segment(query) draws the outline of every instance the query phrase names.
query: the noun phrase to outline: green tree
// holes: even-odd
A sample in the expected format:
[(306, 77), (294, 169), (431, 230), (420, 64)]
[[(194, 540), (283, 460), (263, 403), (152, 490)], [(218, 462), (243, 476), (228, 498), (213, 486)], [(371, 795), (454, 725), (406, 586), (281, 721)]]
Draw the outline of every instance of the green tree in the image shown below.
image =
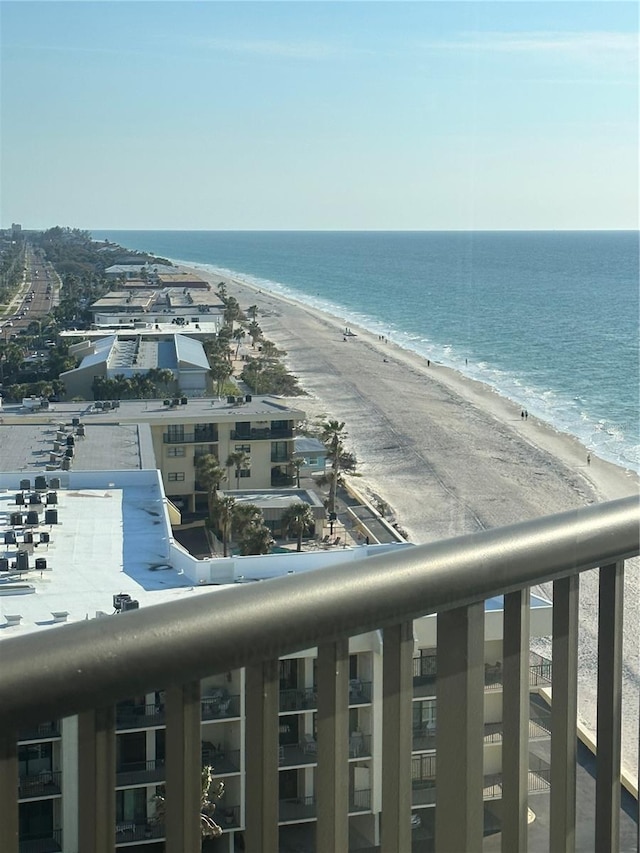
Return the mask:
[(227, 359), (217, 356), (209, 358), (210, 369), (209, 373), (216, 387), (216, 395), (219, 397), (226, 382), (232, 374), (233, 368)]
[(219, 490), (221, 482), (226, 479), (226, 473), (225, 469), (221, 467), (217, 458), (214, 454), (205, 454), (198, 458), (196, 465), (196, 478), (198, 483), (204, 487), (207, 493), (208, 512), (210, 520), (214, 516), (216, 493)]
[(273, 540), (270, 530), (265, 526), (262, 511), (255, 504), (241, 503), (235, 506), (233, 515), (232, 532), (234, 540), (238, 543), (241, 555), (262, 554), (269, 553)]
[(282, 525), (284, 530), (289, 534), (293, 534), (297, 540), (297, 552), (302, 551), (302, 539), (305, 532), (314, 525), (314, 519), (313, 514), (309, 505), (303, 502), (297, 502), (289, 505), (284, 511), (282, 515)]
[(233, 335), (234, 323), (240, 320), (243, 315), (238, 301), (233, 297), (228, 297), (225, 303), (225, 306), (223, 314), (224, 322), (230, 326)]
[(228, 469), (235, 469), (236, 485), (236, 489), (239, 490), (239, 481), (242, 470), (246, 470), (249, 466), (250, 458), (248, 454), (244, 451), (233, 451), (228, 457), (225, 464)]
[(257, 341), (262, 338), (262, 331), (260, 325), (254, 320), (248, 325), (247, 329), (248, 333), (251, 338), (252, 346), (255, 347)]
[(240, 551), (242, 556), (255, 555), (269, 554), (274, 541), (270, 530), (263, 522), (249, 527), (244, 533), (240, 543)]
[(335, 506), (338, 482), (340, 471), (340, 460), (344, 450), (343, 440), (346, 436), (345, 423), (334, 420), (329, 420), (322, 423), (321, 428), (321, 438), (327, 449), (327, 455), (331, 463), (330, 491), (327, 510), (331, 513), (335, 512)]
[(226, 496), (216, 499), (214, 507), (214, 516), (223, 544), (223, 556), (227, 558), (232, 526), (235, 503), (234, 497)]
[(237, 327), (233, 333), (233, 337), (237, 343), (235, 357), (236, 359), (238, 356), (239, 350), (241, 342), (245, 338), (246, 334), (244, 330), (240, 327)]

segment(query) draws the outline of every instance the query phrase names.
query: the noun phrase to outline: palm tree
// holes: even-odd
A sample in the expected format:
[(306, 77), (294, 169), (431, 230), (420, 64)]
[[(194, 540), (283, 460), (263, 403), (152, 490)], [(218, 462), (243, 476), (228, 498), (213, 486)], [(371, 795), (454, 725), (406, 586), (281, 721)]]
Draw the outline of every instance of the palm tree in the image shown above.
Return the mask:
[(239, 491), (239, 482), (241, 471), (245, 470), (249, 467), (250, 457), (245, 451), (235, 451), (229, 455), (225, 463), (228, 468), (235, 468), (236, 483), (236, 487)]
[(226, 359), (216, 356), (209, 356), (210, 367), (209, 374), (216, 385), (216, 393), (219, 398), (225, 383), (229, 378), (233, 371), (232, 367)]
[(290, 463), (295, 473), (296, 482), (296, 486), (299, 490), (300, 486), (300, 471), (303, 466), (307, 461), (303, 458), (293, 458)]
[(215, 500), (214, 507), (214, 514), (223, 544), (223, 556), (227, 557), (233, 519), (235, 503), (234, 497), (226, 496)]
[(273, 540), (270, 529), (265, 526), (262, 511), (254, 504), (242, 503), (235, 506), (232, 524), (232, 531), (234, 539), (240, 545), (240, 552), (243, 556), (269, 553)]
[(314, 519), (313, 514), (309, 505), (303, 502), (298, 502), (289, 505), (282, 514), (282, 525), (287, 534), (292, 533), (297, 537), (297, 550), (299, 553), (302, 549), (302, 538), (305, 531), (314, 524)]
[(246, 311), (247, 316), (251, 318), (254, 322), (256, 320), (258, 312), (258, 308), (257, 305), (253, 304), (254, 305), (249, 306)]
[(214, 454), (208, 453), (198, 458), (196, 465), (196, 479), (205, 489), (207, 493), (209, 519), (214, 516), (214, 505), (216, 493), (220, 486), (220, 484), (226, 477), (226, 473), (225, 469), (221, 467), (217, 458)]
[(241, 555), (261, 555), (270, 553), (274, 541), (270, 529), (263, 523), (249, 527), (245, 533), (240, 543)]
[(237, 344), (235, 356), (237, 360), (240, 345), (242, 340), (246, 335), (245, 331), (239, 326), (233, 333), (233, 339), (236, 340)]
[(329, 497), (327, 510), (331, 513), (335, 512), (335, 506), (338, 480), (340, 469), (340, 458), (344, 451), (344, 446), (342, 442), (346, 436), (345, 427), (345, 423), (334, 420), (325, 421), (321, 426), (321, 438), (328, 452), (328, 457), (331, 461), (331, 472)]
[(235, 505), (232, 527), (232, 534), (235, 540), (240, 540), (248, 528), (263, 522), (263, 516), (261, 511), (255, 504), (249, 503), (241, 503)]
[(248, 325), (247, 330), (252, 342), (252, 346), (255, 347), (256, 342), (262, 337), (262, 331), (260, 325), (254, 320)]

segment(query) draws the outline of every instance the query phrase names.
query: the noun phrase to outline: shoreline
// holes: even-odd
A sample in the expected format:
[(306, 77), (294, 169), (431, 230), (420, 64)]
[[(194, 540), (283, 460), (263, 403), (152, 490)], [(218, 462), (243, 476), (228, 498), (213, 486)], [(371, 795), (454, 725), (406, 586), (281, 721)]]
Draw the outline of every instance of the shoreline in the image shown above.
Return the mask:
[[(258, 321), (266, 337), (288, 353), (284, 361), (310, 396), (292, 398), (311, 418), (320, 414), (346, 422), (347, 447), (358, 456), (359, 489), (386, 501), (411, 542), (419, 543), (449, 538), (552, 514), (592, 503), (640, 493), (638, 474), (591, 454), (591, 465), (587, 464), (587, 448), (577, 439), (532, 416), (522, 420), (520, 407), (481, 383), (440, 364), (434, 364), (353, 324), (354, 335), (346, 338), (344, 322), (315, 308), (232, 277), (194, 267), (215, 285), (222, 279), (243, 308), (255, 303), (259, 310)], [(633, 773), (638, 757), (638, 696), (640, 689), (640, 636), (635, 627), (640, 621), (640, 560), (629, 560), (625, 572), (625, 626), (623, 646), (623, 735), (626, 769)], [(590, 732), (596, 729), (598, 569), (581, 574), (579, 657), (579, 720)], [(533, 649), (550, 658), (551, 642), (543, 639)], [(551, 600), (553, 590), (547, 585), (532, 590)]]
[[(553, 455), (569, 469), (580, 473), (594, 491), (594, 500), (604, 501), (640, 493), (640, 475), (633, 470), (598, 456), (597, 452), (588, 448), (577, 436), (561, 430), (531, 414), (523, 421), (520, 406), (488, 384), (465, 375), (457, 369), (435, 361), (428, 362), (427, 358), (396, 343), (384, 342), (369, 330), (356, 324), (346, 327), (353, 333), (346, 339), (347, 346), (362, 342), (377, 352), (382, 364), (394, 362), (409, 370), (419, 371), (426, 382), (438, 383), (470, 405), (483, 409), (499, 422), (511, 425), (521, 439), (537, 450)], [(223, 280), (229, 286), (251, 294), (250, 301), (260, 306), (261, 302), (277, 309), (278, 303), (289, 306), (292, 310), (304, 312), (332, 331), (336, 341), (343, 340), (345, 328), (340, 319), (325, 311), (286, 295), (265, 290), (245, 280), (209, 270), (200, 265), (190, 266), (214, 284), (214, 279)], [(279, 329), (277, 323), (269, 323), (268, 337), (288, 351), (286, 359), (289, 368), (296, 376), (300, 373), (295, 359), (284, 341), (289, 340)], [(324, 409), (331, 409), (329, 401), (322, 398), (309, 388), (304, 376), (300, 376), (300, 383), (307, 393), (315, 396)], [(265, 315), (261, 309), (257, 319), (265, 332), (270, 312)], [(335, 417), (343, 418), (339, 411), (334, 411)]]

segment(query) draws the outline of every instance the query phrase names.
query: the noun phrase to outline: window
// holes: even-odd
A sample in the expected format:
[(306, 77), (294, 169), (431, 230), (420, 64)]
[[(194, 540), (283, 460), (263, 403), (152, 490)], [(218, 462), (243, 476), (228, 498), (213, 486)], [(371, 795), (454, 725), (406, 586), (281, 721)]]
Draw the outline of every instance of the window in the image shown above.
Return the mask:
[(170, 442), (176, 443), (184, 439), (184, 425), (168, 425), (167, 430), (168, 437)]
[(194, 448), (194, 457), (197, 459), (201, 457), (209, 454), (214, 455), (217, 459), (216, 445), (199, 445)]
[(243, 452), (249, 454), (251, 453), (251, 445), (247, 444), (237, 444), (233, 447), (235, 447), (235, 452)]
[(169, 472), (167, 476), (169, 482), (181, 482), (185, 480), (185, 472)]
[(239, 474), (240, 478), (247, 478), (251, 476), (251, 471), (252, 470), (248, 469), (241, 468)]
[(186, 452), (184, 446), (179, 446), (175, 447), (169, 447), (167, 450), (167, 455), (170, 457), (184, 457)]

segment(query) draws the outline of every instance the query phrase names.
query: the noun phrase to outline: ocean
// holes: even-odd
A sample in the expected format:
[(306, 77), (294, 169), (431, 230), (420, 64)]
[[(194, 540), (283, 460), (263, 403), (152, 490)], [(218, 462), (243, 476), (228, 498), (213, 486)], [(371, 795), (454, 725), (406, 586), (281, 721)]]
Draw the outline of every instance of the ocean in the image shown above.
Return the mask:
[(95, 239), (107, 238), (127, 248), (150, 252), (177, 262), (201, 265), (325, 310), (350, 325), (360, 325), (409, 350), (483, 382), (559, 430), (574, 435), (596, 455), (633, 470), (640, 471), (640, 289), (638, 232), (218, 232), (196, 231), (101, 231), (92, 232)]

